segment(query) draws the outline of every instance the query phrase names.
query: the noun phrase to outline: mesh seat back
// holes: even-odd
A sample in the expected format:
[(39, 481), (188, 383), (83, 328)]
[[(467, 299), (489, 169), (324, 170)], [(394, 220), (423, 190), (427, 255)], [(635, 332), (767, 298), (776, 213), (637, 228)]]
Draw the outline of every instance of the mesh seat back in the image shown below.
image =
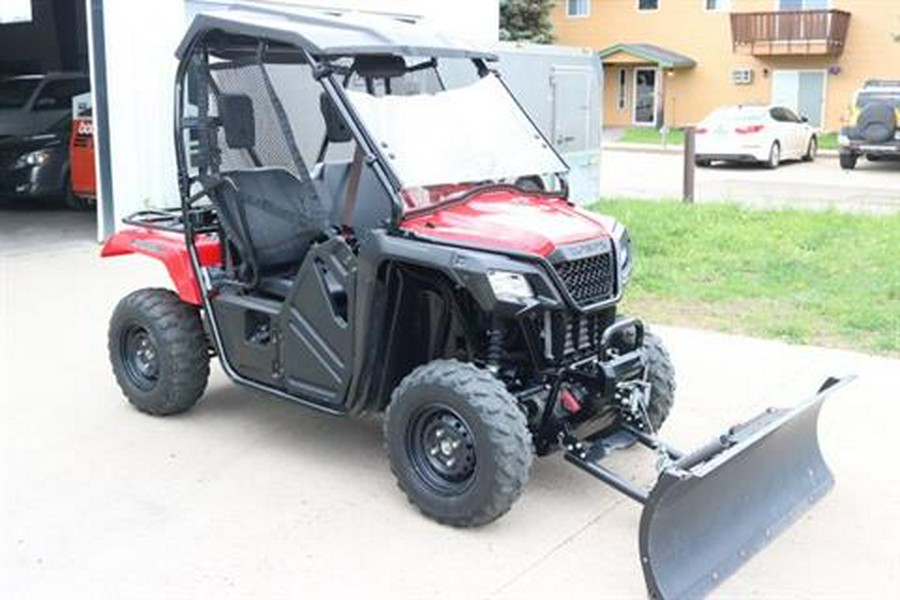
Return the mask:
[(274, 167), (221, 173), (222, 184), (212, 196), (225, 226), (226, 234), (237, 247), (243, 258), (249, 261), (258, 277), (299, 265), (312, 242), (323, 234), (324, 225), (313, 210), (309, 210), (308, 187), (285, 169)]

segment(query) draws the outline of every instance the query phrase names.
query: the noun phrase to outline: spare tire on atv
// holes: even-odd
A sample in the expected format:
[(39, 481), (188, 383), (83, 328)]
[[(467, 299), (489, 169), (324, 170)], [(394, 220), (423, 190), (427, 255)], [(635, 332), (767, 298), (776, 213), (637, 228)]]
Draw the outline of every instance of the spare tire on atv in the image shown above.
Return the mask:
[(894, 139), (897, 122), (896, 115), (893, 107), (886, 103), (875, 103), (865, 107), (858, 117), (856, 129), (859, 136), (868, 143), (888, 143)]

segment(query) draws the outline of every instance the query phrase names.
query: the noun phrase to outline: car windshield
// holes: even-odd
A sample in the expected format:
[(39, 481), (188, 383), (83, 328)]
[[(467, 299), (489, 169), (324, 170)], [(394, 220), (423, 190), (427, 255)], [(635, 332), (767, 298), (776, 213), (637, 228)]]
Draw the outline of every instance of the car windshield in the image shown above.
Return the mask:
[(567, 172), (567, 167), (534, 126), (496, 76), (488, 75), (469, 85), (450, 90), (412, 95), (390, 95), (376, 96), (362, 91), (346, 90), (347, 97), (406, 190), (407, 208), (415, 209), (441, 202), (466, 191), (476, 184), (513, 182), (522, 177), (551, 175)]
[(8, 79), (0, 82), (0, 109), (13, 109), (23, 107), (28, 101), (39, 84), (41, 80), (36, 79)]
[(873, 92), (860, 92), (856, 101), (857, 108), (861, 109), (873, 104), (880, 103), (884, 103), (889, 105), (896, 109), (900, 109), (900, 92), (871, 91)]

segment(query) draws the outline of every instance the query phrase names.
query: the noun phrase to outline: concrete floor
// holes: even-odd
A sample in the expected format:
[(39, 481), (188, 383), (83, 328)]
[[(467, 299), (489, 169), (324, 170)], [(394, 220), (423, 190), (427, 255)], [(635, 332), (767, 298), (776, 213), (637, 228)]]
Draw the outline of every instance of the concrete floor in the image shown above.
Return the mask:
[[(30, 244), (0, 248), (0, 599), (318, 598), (422, 598), (643, 597), (644, 591), (637, 555), (638, 506), (555, 457), (537, 461), (526, 494), (506, 517), (482, 529), (462, 531), (439, 526), (420, 516), (396, 489), (382, 448), (379, 422), (334, 419), (231, 386), (216, 365), (205, 399), (189, 414), (166, 419), (150, 418), (131, 409), (115, 385), (107, 363), (105, 341), (107, 318), (118, 299), (133, 288), (167, 284), (163, 268), (139, 256), (100, 261), (88, 236), (62, 244)], [(837, 487), (818, 506), (717, 591), (721, 597), (900, 597), (900, 471), (897, 467), (898, 379), (900, 361), (692, 330), (658, 327), (673, 352), (679, 376), (679, 396), (665, 435), (678, 446), (691, 447), (768, 405), (799, 402), (829, 374), (856, 372), (860, 380), (828, 401), (821, 418), (822, 448), (837, 478)], [(622, 456), (617, 464), (645, 479), (652, 474), (651, 458), (636, 449)], [(0, 223), (0, 239), (9, 240), (5, 217)]]
[[(733, 201), (752, 206), (770, 208), (786, 206), (821, 209), (826, 208), (881, 213), (900, 211), (900, 162), (870, 162), (861, 159), (857, 170), (845, 171), (839, 168), (837, 158), (820, 156), (814, 163), (788, 162), (773, 171), (754, 165), (717, 164), (696, 170), (695, 196), (698, 202), (716, 202)], [(682, 197), (683, 154), (608, 148), (602, 154), (601, 197), (606, 198), (672, 199)]]

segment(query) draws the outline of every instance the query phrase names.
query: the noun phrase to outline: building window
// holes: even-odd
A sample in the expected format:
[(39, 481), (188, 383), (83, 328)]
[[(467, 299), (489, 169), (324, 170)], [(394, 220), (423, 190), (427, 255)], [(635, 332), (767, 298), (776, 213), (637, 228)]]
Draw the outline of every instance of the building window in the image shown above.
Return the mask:
[(654, 11), (659, 9), (660, 0), (638, 0), (638, 5), (637, 7), (639, 11)]
[(617, 105), (617, 109), (621, 111), (626, 109), (627, 101), (627, 74), (625, 68), (620, 68), (618, 71)]
[(704, 0), (704, 5), (707, 11), (729, 11), (731, 8), (731, 0)]
[(591, 0), (566, 0), (567, 12), (567, 16), (572, 17), (584, 17), (590, 15)]

